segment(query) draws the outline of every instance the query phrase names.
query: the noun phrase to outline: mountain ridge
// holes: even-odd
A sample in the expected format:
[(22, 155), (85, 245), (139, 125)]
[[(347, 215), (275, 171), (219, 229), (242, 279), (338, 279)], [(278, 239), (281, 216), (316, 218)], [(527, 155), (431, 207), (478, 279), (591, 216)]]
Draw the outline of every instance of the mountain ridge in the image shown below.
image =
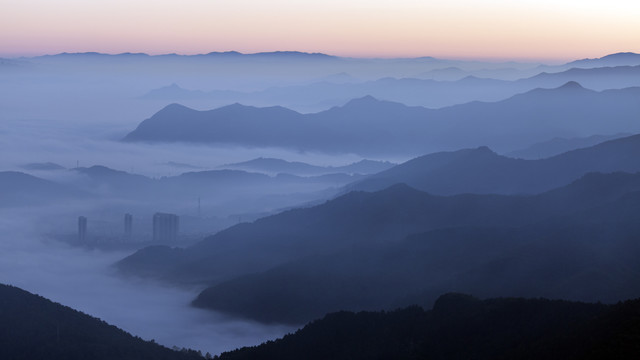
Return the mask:
[[(579, 87), (569, 81), (568, 85), (552, 89), (537, 89), (494, 103), (474, 102), (434, 110), (421, 107), (409, 107), (402, 104), (365, 97), (353, 100), (345, 105), (316, 113), (302, 114), (280, 107), (259, 108), (235, 105), (202, 112), (184, 110), (182, 114), (171, 117), (162, 110), (142, 123), (125, 137), (124, 141), (227, 143), (248, 146), (271, 146), (315, 151), (358, 153), (362, 155), (375, 155), (379, 153), (413, 154), (432, 152), (428, 149), (461, 148), (484, 144), (499, 149), (521, 147), (521, 143), (529, 143), (571, 133), (640, 132), (640, 127), (635, 121), (635, 114), (640, 114), (640, 88), (597, 92)], [(610, 120), (605, 124), (602, 119), (606, 116)], [(386, 139), (382, 143), (376, 139)]]

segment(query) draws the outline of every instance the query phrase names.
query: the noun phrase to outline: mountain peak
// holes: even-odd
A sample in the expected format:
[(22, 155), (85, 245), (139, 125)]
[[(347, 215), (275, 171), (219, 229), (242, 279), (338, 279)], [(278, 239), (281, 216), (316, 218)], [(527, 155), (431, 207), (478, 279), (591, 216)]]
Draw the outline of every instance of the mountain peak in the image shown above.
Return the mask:
[(374, 97), (370, 95), (366, 95), (366, 96), (360, 98), (356, 98), (349, 101), (346, 105), (361, 104), (369, 104), (381, 102), (380, 101)]
[(342, 108), (356, 108), (354, 109), (364, 108), (379, 107), (383, 104), (388, 105), (400, 105), (405, 106), (405, 105), (398, 103), (390, 101), (384, 100), (380, 100), (370, 95), (368, 95), (361, 97), (352, 99), (342, 106)]
[(568, 82), (558, 88), (559, 89), (584, 89), (584, 87), (582, 85), (575, 81), (568, 81)]
[(168, 112), (172, 113), (177, 112), (181, 112), (187, 110), (194, 110), (190, 108), (185, 106), (178, 103), (171, 103), (163, 108), (160, 112)]

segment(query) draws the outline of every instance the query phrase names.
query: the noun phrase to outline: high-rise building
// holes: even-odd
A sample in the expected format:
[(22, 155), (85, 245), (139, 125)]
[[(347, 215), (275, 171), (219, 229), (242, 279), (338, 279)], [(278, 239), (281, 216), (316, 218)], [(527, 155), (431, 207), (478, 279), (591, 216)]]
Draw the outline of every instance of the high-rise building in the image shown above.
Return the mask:
[(132, 223), (133, 219), (132, 215), (128, 213), (124, 215), (124, 236), (126, 240), (127, 240), (131, 239), (132, 235)]
[(160, 213), (156, 213), (153, 217), (153, 242), (176, 242), (179, 229), (179, 217), (174, 214)]
[(78, 219), (78, 240), (82, 242), (86, 241), (87, 223), (87, 218), (84, 216), (79, 216)]

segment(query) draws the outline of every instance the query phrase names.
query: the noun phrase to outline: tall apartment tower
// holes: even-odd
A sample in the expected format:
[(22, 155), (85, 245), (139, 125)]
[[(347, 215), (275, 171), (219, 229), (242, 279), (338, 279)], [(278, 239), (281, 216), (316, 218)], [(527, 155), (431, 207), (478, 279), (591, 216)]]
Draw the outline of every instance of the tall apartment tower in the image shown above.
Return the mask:
[(128, 213), (124, 215), (124, 236), (126, 240), (130, 240), (132, 236), (132, 223), (133, 219), (132, 215)]
[(78, 219), (78, 240), (82, 242), (86, 241), (87, 223), (87, 218), (84, 216), (79, 216)]
[(160, 213), (156, 213), (153, 217), (153, 242), (176, 242), (179, 229), (179, 217), (174, 214)]

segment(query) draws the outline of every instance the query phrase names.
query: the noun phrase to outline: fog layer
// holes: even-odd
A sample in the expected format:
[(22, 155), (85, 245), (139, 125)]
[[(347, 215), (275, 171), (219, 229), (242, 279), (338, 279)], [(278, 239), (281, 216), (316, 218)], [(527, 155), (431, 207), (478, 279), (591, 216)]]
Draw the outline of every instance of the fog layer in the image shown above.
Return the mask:
[[(75, 248), (45, 237), (33, 230), (36, 217), (33, 209), (25, 210), (0, 210), (0, 226), (3, 236), (0, 246), (0, 283), (11, 284), (104, 320), (146, 340), (154, 339), (159, 343), (169, 347), (177, 346), (195, 349), (214, 354), (279, 337), (293, 329), (276, 325), (271, 326), (233, 319), (213, 312), (193, 308), (188, 305), (197, 294), (198, 289), (177, 288), (146, 281), (125, 280), (113, 275), (112, 264), (128, 254), (120, 251), (108, 252)], [(38, 215), (43, 215), (44, 208)]]

